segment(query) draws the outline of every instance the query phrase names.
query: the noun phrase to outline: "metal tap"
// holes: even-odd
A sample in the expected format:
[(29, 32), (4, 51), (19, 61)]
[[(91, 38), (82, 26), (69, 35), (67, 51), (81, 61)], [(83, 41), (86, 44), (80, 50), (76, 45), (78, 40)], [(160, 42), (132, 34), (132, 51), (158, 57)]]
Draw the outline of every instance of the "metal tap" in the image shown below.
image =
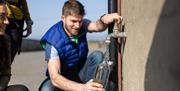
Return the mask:
[(113, 28), (113, 32), (109, 34), (108, 35), (106, 38), (105, 43), (110, 43), (110, 41), (111, 37), (115, 38), (126, 37), (127, 36), (126, 32), (122, 31), (119, 30), (121, 30), (121, 26), (117, 26), (119, 25), (116, 23), (115, 23)]

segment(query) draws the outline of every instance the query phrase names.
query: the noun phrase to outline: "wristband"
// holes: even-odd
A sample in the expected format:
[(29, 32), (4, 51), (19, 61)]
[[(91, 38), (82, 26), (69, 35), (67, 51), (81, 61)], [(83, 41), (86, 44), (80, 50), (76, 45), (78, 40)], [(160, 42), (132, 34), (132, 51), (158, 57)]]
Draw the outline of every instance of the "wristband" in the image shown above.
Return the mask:
[(106, 15), (107, 14), (103, 14), (100, 18), (100, 22), (105, 25), (107, 25), (102, 21), (102, 17)]

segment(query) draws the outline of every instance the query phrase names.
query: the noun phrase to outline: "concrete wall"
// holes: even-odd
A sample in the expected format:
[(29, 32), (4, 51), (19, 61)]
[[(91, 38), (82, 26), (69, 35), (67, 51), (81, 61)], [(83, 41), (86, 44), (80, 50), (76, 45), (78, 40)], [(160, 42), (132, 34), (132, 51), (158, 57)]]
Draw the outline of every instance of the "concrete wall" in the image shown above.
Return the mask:
[(24, 51), (36, 51), (43, 50), (41, 46), (40, 45), (40, 41), (39, 40), (29, 39), (23, 39), (22, 42), (21, 49), (22, 53)]
[[(21, 47), (21, 51), (23, 52), (32, 51), (38, 51), (43, 50), (43, 49), (40, 44), (40, 40), (30, 39), (23, 39)], [(105, 45), (104, 41), (94, 41), (96, 40), (92, 41), (94, 40), (89, 40), (88, 43), (90, 52), (91, 51), (96, 50), (100, 50), (104, 52), (105, 50), (106, 45)]]
[(180, 91), (180, 39), (180, 0), (122, 0), (122, 15), (124, 18), (125, 25), (125, 29), (127, 32), (127, 39), (125, 49), (125, 53), (123, 59), (123, 91)]

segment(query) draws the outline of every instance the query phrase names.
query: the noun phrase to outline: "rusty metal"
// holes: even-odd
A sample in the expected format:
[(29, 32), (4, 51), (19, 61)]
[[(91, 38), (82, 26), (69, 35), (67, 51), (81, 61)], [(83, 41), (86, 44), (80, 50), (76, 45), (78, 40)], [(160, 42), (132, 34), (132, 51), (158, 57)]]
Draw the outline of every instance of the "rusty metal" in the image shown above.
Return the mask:
[[(116, 76), (118, 77), (114, 76), (110, 78), (115, 78), (115, 80), (118, 79), (116, 80), (118, 81), (113, 81), (117, 84), (118, 90), (118, 91), (122, 91), (122, 84), (123, 86), (122, 81), (123, 78), (122, 71), (123, 54), (126, 40), (126, 37), (122, 37), (124, 34), (124, 26), (126, 25), (122, 25), (122, 22), (119, 28), (121, 30), (116, 31), (112, 31), (114, 26), (114, 23), (113, 23), (111, 24), (110, 24), (108, 28), (108, 32), (109, 36), (115, 36), (114, 38), (110, 38), (110, 39), (112, 42), (110, 45), (110, 59), (113, 60), (114, 64), (115, 64), (114, 67), (115, 65), (114, 69), (114, 73), (112, 72), (113, 75), (118, 75)], [(120, 15), (122, 16), (122, 7), (121, 9), (122, 1), (120, 0), (108, 0), (108, 13), (112, 13), (116, 12)], [(119, 35), (116, 34), (119, 32)], [(121, 37), (118, 36), (122, 35), (121, 36)], [(117, 73), (117, 74), (115, 73), (116, 71)]]
[[(118, 43), (118, 91), (122, 91), (122, 54), (121, 54), (121, 44), (120, 43)], [(117, 0), (117, 8), (118, 10), (117, 10), (119, 15), (121, 15), (121, 0)], [(120, 39), (120, 40), (122, 40)], [(121, 42), (121, 41), (120, 41)]]

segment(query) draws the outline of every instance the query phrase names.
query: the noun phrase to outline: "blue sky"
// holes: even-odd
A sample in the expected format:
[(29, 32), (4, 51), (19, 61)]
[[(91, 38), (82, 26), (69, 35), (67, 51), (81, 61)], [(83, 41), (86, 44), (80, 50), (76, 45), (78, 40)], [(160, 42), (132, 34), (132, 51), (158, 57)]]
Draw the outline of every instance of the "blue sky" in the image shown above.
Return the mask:
[[(33, 33), (27, 38), (36, 39), (40, 39), (43, 35), (50, 27), (61, 19), (61, 10), (63, 5), (66, 0), (27, 0), (29, 8), (29, 10), (31, 14), (31, 16), (34, 22), (33, 29)], [(87, 18), (93, 21), (97, 20), (100, 16), (108, 12), (107, 5), (107, 0), (79, 0), (85, 7), (86, 11), (86, 15), (85, 18)], [(94, 33), (88, 34), (88, 39), (99, 40), (104, 40), (107, 35), (107, 31), (99, 33)]]

